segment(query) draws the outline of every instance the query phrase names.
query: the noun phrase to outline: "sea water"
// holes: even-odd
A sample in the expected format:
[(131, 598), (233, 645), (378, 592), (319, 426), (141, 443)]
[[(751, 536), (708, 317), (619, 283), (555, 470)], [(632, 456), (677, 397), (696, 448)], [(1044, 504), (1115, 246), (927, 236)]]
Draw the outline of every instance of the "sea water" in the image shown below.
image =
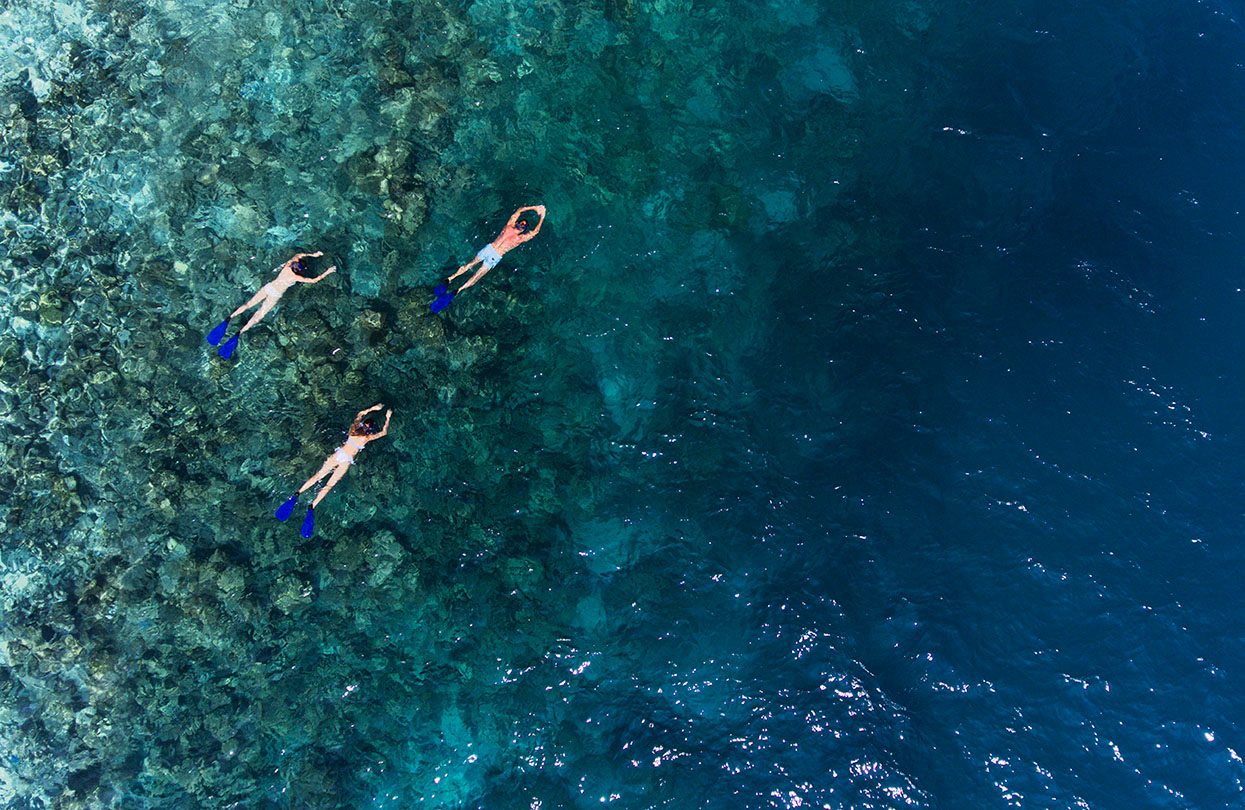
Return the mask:
[[(7, 808), (555, 808), (1228, 807), (1242, 802), (1245, 651), (1241, 601), (1242, 208), (1243, 8), (1237, 3), (698, 2), (10, 0), (0, 15), (0, 805)], [(319, 508), (312, 541), (271, 513), (337, 445), (355, 412), (380, 401), (394, 409), (393, 423)], [(224, 363), (203, 337), (296, 250), (323, 250), (340, 273), (290, 292)], [(542, 202), (550, 214), (540, 234), (434, 317), (431, 288), (494, 236), (514, 208)]]

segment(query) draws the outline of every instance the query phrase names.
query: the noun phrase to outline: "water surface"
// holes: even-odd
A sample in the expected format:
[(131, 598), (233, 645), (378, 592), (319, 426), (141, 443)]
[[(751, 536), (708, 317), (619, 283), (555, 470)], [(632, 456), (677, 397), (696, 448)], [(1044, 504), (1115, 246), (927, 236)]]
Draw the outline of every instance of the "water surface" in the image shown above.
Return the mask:
[[(14, 808), (695, 807), (1221, 807), (1241, 802), (1243, 632), (1239, 602), (1240, 400), (1242, 30), (1236, 4), (915, 3), (449, 2), (198, 3), (16, 0), (1, 13), (0, 412), (0, 803)], [(336, 444), (354, 412), (379, 400), (395, 407), (394, 427), (321, 506), (312, 543), (270, 513)], [(341, 265), (338, 277), (292, 292), (224, 365), (202, 337), (294, 250), (322, 248)], [(490, 238), (515, 206), (546, 203), (546, 228), (438, 318), (427, 312), (431, 285)]]

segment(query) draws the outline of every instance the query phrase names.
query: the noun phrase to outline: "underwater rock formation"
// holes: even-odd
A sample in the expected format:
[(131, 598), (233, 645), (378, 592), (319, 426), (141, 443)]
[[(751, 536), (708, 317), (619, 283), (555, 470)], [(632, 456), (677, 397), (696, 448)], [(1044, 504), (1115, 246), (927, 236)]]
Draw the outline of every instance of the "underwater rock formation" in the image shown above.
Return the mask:
[[(654, 475), (709, 481), (726, 461), (713, 443), (672, 442), (690, 416), (664, 404), (670, 379), (714, 381), (749, 348), (749, 334), (719, 325), (746, 304), (738, 260), (721, 231), (763, 211), (759, 231), (789, 224), (802, 199), (800, 186), (751, 165), (749, 136), (727, 129), (745, 111), (722, 86), (773, 60), (750, 36), (676, 4), (370, 3), (60, 3), (19, 0), (0, 14), (0, 35), (13, 46), (0, 56), (0, 357), (0, 609), (0, 804), (16, 807), (346, 807), (388, 795), (419, 795), (440, 806), (487, 802), (490, 773), (532, 774), (567, 757), (580, 730), (544, 689), (583, 663), (574, 627), (599, 642), (670, 588), (650, 555), (688, 532), (665, 522), (645, 492)], [(395, 427), (317, 511), (318, 539), (310, 544), (268, 518), (274, 505), (323, 460), (358, 407), (378, 400), (395, 408)], [(202, 336), (295, 249), (322, 249), (342, 266), (325, 284), (296, 290), (243, 341), (236, 363), (217, 362)], [(555, 212), (543, 238), (523, 248), (440, 319), (428, 313), (427, 289), (494, 235), (512, 208), (541, 199)], [(842, 58), (826, 49), (792, 76), (810, 100), (825, 91), (839, 104), (853, 94)], [(651, 241), (703, 258), (677, 271), (618, 256), (614, 246)], [(660, 321), (625, 315), (681, 308), (692, 327), (673, 344)], [(540, 717), (530, 735), (511, 746), (513, 718)], [(645, 701), (677, 716), (681, 711), (644, 686)], [(604, 759), (585, 759), (606, 782)], [(719, 56), (733, 36), (737, 60)]]

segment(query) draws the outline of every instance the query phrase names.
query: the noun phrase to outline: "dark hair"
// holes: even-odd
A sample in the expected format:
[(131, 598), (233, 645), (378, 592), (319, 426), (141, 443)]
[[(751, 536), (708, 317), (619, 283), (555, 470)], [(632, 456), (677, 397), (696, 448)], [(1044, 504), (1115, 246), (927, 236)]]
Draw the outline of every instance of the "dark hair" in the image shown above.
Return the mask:
[(369, 418), (356, 422), (352, 428), (351, 432), (363, 435), (371, 435), (378, 432), (378, 426), (377, 421), (373, 418)]
[(311, 270), (308, 263), (301, 259), (297, 259), (292, 262), (291, 268), (297, 275), (306, 277), (311, 275)]
[(531, 229), (531, 224), (525, 219), (521, 219), (516, 222), (515, 228), (520, 232), (525, 232)]

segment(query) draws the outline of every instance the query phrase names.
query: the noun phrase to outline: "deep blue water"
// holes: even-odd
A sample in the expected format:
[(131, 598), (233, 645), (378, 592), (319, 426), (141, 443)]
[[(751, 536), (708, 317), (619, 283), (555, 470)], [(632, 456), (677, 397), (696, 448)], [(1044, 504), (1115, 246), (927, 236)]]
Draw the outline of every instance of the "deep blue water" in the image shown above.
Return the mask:
[[(0, 410), (6, 432), (0, 477), (0, 803), (7, 807), (544, 808), (1235, 807), (1245, 791), (1245, 625), (1240, 598), (1242, 352), (1245, 8), (1233, 3), (628, 3), (65, 3), (22, 1), (0, 13), (3, 101)], [(394, 437), (371, 447), (320, 511), (314, 543), (268, 515), (334, 446), (353, 412), (378, 400), (396, 408)], [(319, 247), (338, 257), (341, 278), (291, 295), (224, 367), (201, 336), (292, 250)], [(548, 204), (547, 228), (436, 320), (426, 310), (432, 284), (489, 238), (516, 205)]]
[[(893, 702), (890, 761), (915, 784), (916, 802), (953, 806), (1231, 806), (1240, 800), (1239, 746), (1241, 635), (1233, 581), (1240, 568), (1233, 404), (1242, 392), (1232, 372), (1239, 339), (1239, 135), (1230, 114), (1240, 100), (1239, 28), (1226, 9), (1133, 7), (1109, 14), (1055, 4), (981, 22), (986, 35), (958, 54), (956, 95), (925, 110), (926, 130), (871, 162), (860, 202), (901, 237), (897, 255), (860, 264), (883, 288), (830, 308), (801, 295), (767, 353), (763, 389), (794, 392), (766, 408), (771, 454), (785, 461), (788, 505), (775, 538), (783, 584), (768, 598), (788, 638), (827, 622), (824, 605), (808, 594), (830, 595), (841, 608), (869, 685)], [(854, 420), (827, 419), (825, 396), (851, 403)], [(798, 344), (825, 348), (823, 357), (783, 349)], [(813, 397), (806, 381), (817, 373), (828, 379)], [(796, 281), (826, 291), (828, 277)], [(797, 451), (807, 431), (813, 453)]]

